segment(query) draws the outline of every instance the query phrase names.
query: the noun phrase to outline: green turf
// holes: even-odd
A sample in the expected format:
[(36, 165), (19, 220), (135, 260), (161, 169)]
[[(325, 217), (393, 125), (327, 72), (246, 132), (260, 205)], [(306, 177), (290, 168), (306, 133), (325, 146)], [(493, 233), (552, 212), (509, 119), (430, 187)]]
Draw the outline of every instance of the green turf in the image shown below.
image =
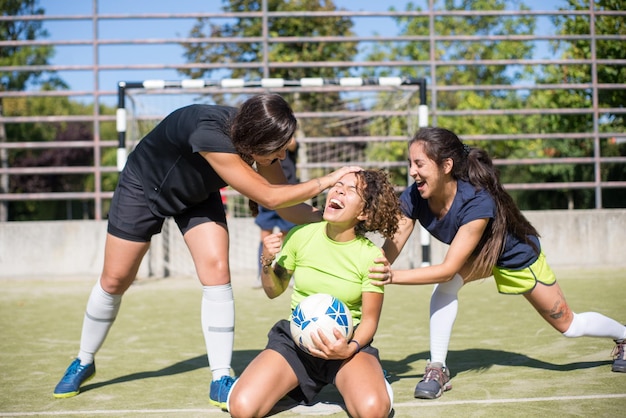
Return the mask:
[[(208, 383), (210, 378), (199, 320), (201, 290), (194, 278), (137, 281), (126, 294), (116, 323), (97, 357), (97, 376), (84, 386), (81, 395), (60, 401), (52, 397), (52, 390), (78, 349), (84, 307), (95, 278), (0, 280), (0, 416), (169, 416), (173, 417), (228, 416), (208, 404)], [(428, 355), (428, 301), (432, 286), (392, 286), (387, 289), (382, 321), (375, 340), (395, 393), (396, 417), (470, 417), (589, 416), (610, 417), (623, 416), (626, 409), (626, 374), (610, 372), (610, 355), (613, 344), (610, 340), (591, 338), (566, 339), (550, 328), (521, 296), (498, 295), (492, 280), (469, 284), (461, 291), (459, 314), (453, 334), (448, 362), (453, 374), (453, 389), (438, 400), (429, 401), (413, 399), (413, 388), (421, 377)], [(254, 273), (234, 277), (236, 308), (236, 335), (233, 367), (236, 374), (265, 346), (267, 332), (277, 319), (286, 315), (289, 304), (288, 294), (270, 301), (261, 290), (252, 288)], [(571, 306), (577, 312), (595, 310), (626, 323), (626, 271), (583, 271), (566, 270), (557, 272), (560, 283)], [(332, 417), (346, 417), (346, 412), (336, 412), (340, 397), (334, 388), (328, 387), (317, 400), (330, 403), (327, 409), (319, 403), (315, 408), (290, 410), (275, 414), (281, 417), (296, 417), (327, 414)]]

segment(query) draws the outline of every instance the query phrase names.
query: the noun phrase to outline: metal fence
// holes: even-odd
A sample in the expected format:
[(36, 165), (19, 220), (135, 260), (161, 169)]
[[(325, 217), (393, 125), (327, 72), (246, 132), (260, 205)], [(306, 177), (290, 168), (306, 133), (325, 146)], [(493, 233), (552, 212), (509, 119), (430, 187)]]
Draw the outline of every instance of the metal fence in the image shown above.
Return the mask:
[[(103, 189), (102, 176), (117, 171), (116, 165), (103, 165), (102, 156), (106, 150), (118, 147), (118, 138), (101, 136), (102, 123), (116, 123), (116, 115), (102, 114), (100, 104), (113, 103), (119, 94), (118, 83), (100, 84), (105, 75), (122, 71), (136, 73), (135, 81), (145, 80), (150, 72), (155, 70), (218, 69), (225, 65), (220, 63), (162, 63), (130, 64), (122, 62), (101, 62), (100, 55), (104, 48), (137, 48), (209, 42), (228, 43), (258, 43), (265, 52), (274, 44), (301, 42), (318, 42), (333, 43), (350, 41), (360, 45), (384, 47), (390, 43), (427, 42), (431, 47), (431, 58), (427, 61), (420, 60), (384, 61), (369, 60), (328, 62), (271, 62), (267, 53), (261, 62), (247, 63), (239, 62), (227, 63), (230, 69), (261, 69), (263, 76), (269, 78), (273, 70), (289, 68), (338, 68), (359, 71), (384, 68), (391, 70), (410, 67), (419, 68), (427, 80), (430, 125), (436, 125), (441, 118), (462, 118), (466, 116), (513, 115), (587, 115), (594, 121), (590, 132), (528, 132), (512, 134), (508, 132), (485, 135), (463, 135), (464, 139), (479, 141), (521, 140), (541, 138), (574, 139), (590, 139), (593, 143), (593, 155), (587, 157), (496, 159), (494, 163), (502, 165), (559, 164), (589, 164), (594, 166), (594, 180), (586, 182), (528, 183), (507, 184), (507, 189), (594, 189), (596, 208), (602, 208), (602, 190), (608, 188), (626, 188), (626, 181), (602, 181), (601, 172), (605, 164), (626, 164), (626, 156), (602, 156), (601, 141), (626, 136), (623, 131), (607, 131), (599, 128), (607, 115), (625, 115), (625, 107), (605, 108), (597, 99), (602, 91), (614, 90), (626, 92), (625, 83), (599, 84), (596, 74), (599, 66), (615, 66), (618, 70), (626, 65), (626, 59), (608, 59), (596, 55), (596, 43), (602, 41), (626, 42), (623, 26), (614, 33), (596, 33), (594, 22), (601, 17), (615, 17), (626, 21), (626, 11), (598, 10), (595, 1), (585, 10), (527, 10), (455, 11), (438, 9), (433, 0), (425, 2), (423, 11), (398, 11), (374, 12), (350, 10), (317, 12), (269, 12), (265, 0), (261, 11), (230, 13), (177, 13), (100, 14), (98, 0), (92, 0), (92, 13), (79, 14), (16, 16), (0, 16), (0, 21), (82, 22), (91, 28), (90, 36), (82, 32), (83, 39), (16, 41), (0, 41), (0, 47), (24, 47), (45, 45), (88, 48), (92, 63), (78, 65), (70, 64), (14, 66), (0, 66), (0, 72), (56, 71), (63, 74), (90, 73), (92, 88), (83, 90), (27, 91), (0, 91), (0, 100), (28, 97), (70, 98), (96, 104), (90, 114), (78, 115), (0, 116), (0, 211), (0, 220), (6, 220), (6, 202), (33, 200), (86, 200), (94, 203), (94, 219), (103, 219), (103, 203), (112, 197), (112, 191)], [(364, 19), (424, 18), (431, 22), (431, 32), (424, 36), (377, 35), (345, 37), (331, 36), (273, 36), (268, 29), (268, 21), (277, 18), (292, 18), (305, 19), (311, 17), (343, 17), (355, 20)], [(591, 82), (580, 83), (481, 85), (448, 84), (437, 79), (438, 68), (460, 66), (553, 66), (584, 65), (591, 71)], [(434, 22), (445, 15), (469, 18), (492, 15), (504, 19), (523, 15), (544, 19), (564, 15), (579, 16), (589, 20), (590, 33), (582, 35), (559, 35), (548, 28), (534, 35), (455, 35), (436, 33)], [(476, 90), (506, 92), (541, 90), (568, 91), (588, 91), (592, 98), (592, 106), (585, 108), (553, 108), (465, 110), (450, 110), (439, 106), (440, 97), (448, 92)], [(189, 21), (189, 29), (197, 19), (230, 20), (242, 17), (260, 19), (263, 23), (261, 33), (253, 37), (221, 38), (193, 38), (182, 36), (121, 39), (102, 39), (99, 34), (100, 24), (116, 22), (121, 25), (139, 21), (156, 27), (171, 19)], [(451, 60), (436, 58), (433, 52), (436, 44), (441, 42), (464, 43), (518, 41), (524, 43), (559, 41), (583, 40), (589, 43), (589, 59), (551, 59), (547, 58), (480, 60), (466, 59)], [(39, 150), (56, 148), (90, 148), (93, 153), (94, 166), (82, 167), (9, 167), (7, 153), (16, 150)], [(26, 138), (5, 138), (2, 127), (11, 124), (85, 122), (93, 126), (93, 138), (85, 141), (41, 142)], [(93, 191), (74, 192), (10, 193), (8, 185), (10, 176), (36, 174), (88, 174), (94, 177)], [(258, 92), (259, 88), (240, 88), (242, 94)], [(281, 92), (294, 92), (298, 87), (282, 86)], [(350, 91), (354, 86), (335, 86), (338, 91)], [(300, 119), (315, 115), (296, 114)]]

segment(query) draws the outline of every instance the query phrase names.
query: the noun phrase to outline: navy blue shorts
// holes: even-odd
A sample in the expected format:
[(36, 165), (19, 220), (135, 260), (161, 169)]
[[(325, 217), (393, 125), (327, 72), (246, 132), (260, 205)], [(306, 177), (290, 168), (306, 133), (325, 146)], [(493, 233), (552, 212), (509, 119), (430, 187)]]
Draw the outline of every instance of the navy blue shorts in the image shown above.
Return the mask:
[[(277, 322), (268, 333), (268, 342), (266, 348), (276, 351), (286, 359), (298, 378), (299, 386), (288, 393), (288, 396), (299, 402), (311, 403), (316, 395), (328, 384), (333, 384), (336, 376), (340, 368), (345, 360), (327, 360), (312, 356), (297, 347), (291, 336), (289, 321), (285, 319)], [(361, 351), (373, 355), (380, 361), (378, 349), (377, 349), (368, 344), (361, 348)]]
[[(107, 231), (114, 236), (130, 241), (141, 242), (149, 242), (152, 236), (161, 232), (165, 218), (154, 214), (150, 210), (141, 183), (136, 175), (130, 169), (126, 168), (120, 174), (119, 182), (114, 193), (108, 216), (108, 226)], [(226, 223), (226, 216), (220, 193), (220, 191), (211, 193), (207, 199), (199, 204), (192, 206), (182, 213), (173, 216), (178, 227), (183, 235), (193, 227), (203, 223), (210, 222)]]
[(259, 212), (255, 219), (255, 224), (259, 226), (263, 230), (273, 231), (275, 227), (282, 231), (288, 231), (296, 225), (281, 218), (276, 211), (270, 210), (263, 207), (259, 205)]

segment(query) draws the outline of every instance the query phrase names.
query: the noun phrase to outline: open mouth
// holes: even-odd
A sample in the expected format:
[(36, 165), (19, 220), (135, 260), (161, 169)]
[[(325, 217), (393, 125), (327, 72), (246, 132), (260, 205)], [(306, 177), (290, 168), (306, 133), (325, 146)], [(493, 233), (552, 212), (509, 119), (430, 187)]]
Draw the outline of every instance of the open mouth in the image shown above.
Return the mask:
[(328, 208), (335, 209), (342, 209), (345, 207), (343, 203), (337, 199), (333, 198), (331, 198), (328, 203)]

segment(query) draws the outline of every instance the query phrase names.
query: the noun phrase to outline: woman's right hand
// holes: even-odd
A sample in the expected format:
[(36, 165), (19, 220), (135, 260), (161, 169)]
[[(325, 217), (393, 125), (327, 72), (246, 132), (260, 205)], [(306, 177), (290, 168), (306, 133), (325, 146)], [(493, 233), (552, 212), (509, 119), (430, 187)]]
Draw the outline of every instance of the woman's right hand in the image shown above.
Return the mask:
[(379, 286), (391, 284), (393, 280), (393, 272), (389, 261), (383, 254), (383, 256), (374, 260), (375, 265), (369, 268), (369, 272), (368, 276), (370, 279), (372, 284)]
[(356, 166), (344, 166), (332, 172), (321, 178), (322, 179), (328, 178), (332, 182), (322, 189), (324, 190), (333, 186), (344, 176), (347, 174), (356, 172), (363, 171), (363, 168)]
[(269, 259), (274, 259), (276, 255), (280, 252), (282, 246), (282, 242), (283, 236), (282, 232), (277, 232), (279, 233), (274, 233), (267, 236), (263, 239), (263, 249), (262, 253), (264, 258)]

